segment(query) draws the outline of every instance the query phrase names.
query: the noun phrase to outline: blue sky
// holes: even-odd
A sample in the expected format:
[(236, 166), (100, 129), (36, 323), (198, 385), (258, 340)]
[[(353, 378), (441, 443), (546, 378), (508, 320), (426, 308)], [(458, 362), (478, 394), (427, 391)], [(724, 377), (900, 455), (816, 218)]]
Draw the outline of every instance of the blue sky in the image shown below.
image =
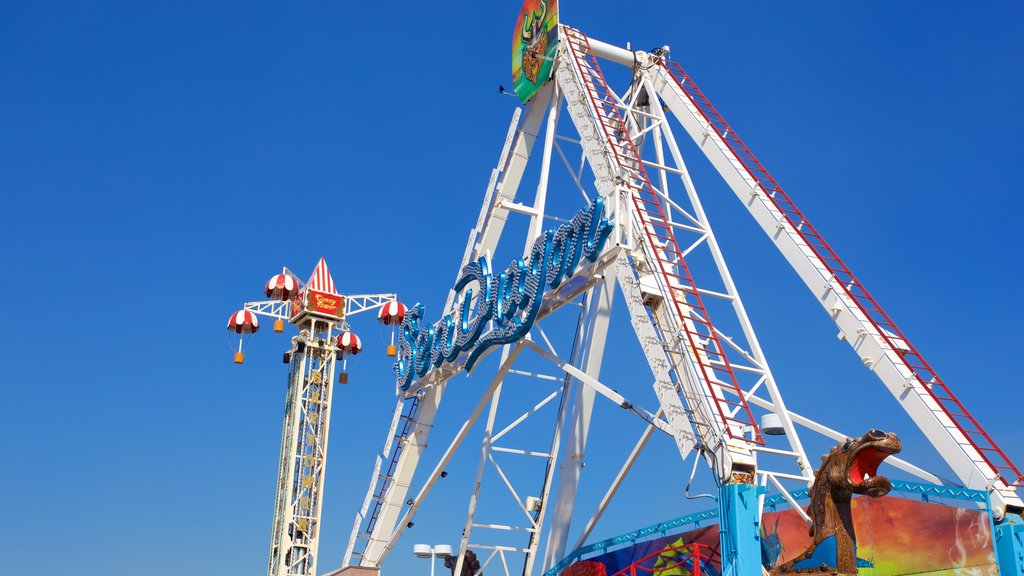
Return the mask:
[[(8, 304), (0, 333), (4, 417), (0, 424), (0, 450), (6, 456), (0, 483), (0, 545), (7, 572), (27, 574), (257, 575), (265, 569), (285, 382), (284, 339), (267, 331), (253, 339), (245, 366), (232, 366), (224, 321), (244, 300), (258, 298), (263, 281), (285, 264), (305, 276), (323, 255), (343, 292), (391, 292), (438, 312), (455, 272), (516, 101), (496, 93), (497, 84), (509, 85), (509, 41), (520, 2), (395, 3), (378, 15), (359, 13), (350, 3), (24, 2), (0, 3), (0, 93), (1, 295)], [(1009, 455), (1022, 463), (1019, 358), (1024, 320), (1016, 288), (1022, 279), (1019, 180), (1024, 9), (1016, 2), (907, 4), (884, 2), (702, 3), (655, 1), (643, 12), (623, 2), (566, 2), (562, 19), (600, 40), (646, 48), (665, 44)], [(835, 328), (731, 195), (703, 169), (707, 208), (788, 402), (842, 428), (884, 427), (898, 431), (922, 464), (938, 462), (877, 382), (835, 336)], [(368, 342), (334, 408), (320, 569), (337, 565), (394, 401), (381, 330), (367, 317), (352, 323)], [(393, 557), (390, 575), (427, 569), (406, 551), (417, 541), (457, 544), (475, 458), (475, 447), (453, 466), (453, 473)], [(680, 465), (664, 449), (653, 461), (658, 498), (632, 484), (633, 501), (609, 512), (598, 532), (605, 536), (694, 509), (678, 495)], [(646, 370), (621, 322), (603, 378), (618, 382)], [(610, 415), (593, 440), (592, 461), (620, 458), (635, 433)], [(483, 384), (460, 377), (450, 393), (452, 412), (434, 433), (442, 447)]]

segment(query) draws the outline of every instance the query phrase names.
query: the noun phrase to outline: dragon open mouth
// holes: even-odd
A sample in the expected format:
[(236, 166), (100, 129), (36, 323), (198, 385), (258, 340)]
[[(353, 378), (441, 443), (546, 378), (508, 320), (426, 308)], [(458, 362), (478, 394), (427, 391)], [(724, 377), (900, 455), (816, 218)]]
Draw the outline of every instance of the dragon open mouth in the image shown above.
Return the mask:
[(894, 452), (884, 449), (876, 447), (865, 447), (859, 451), (851, 463), (849, 471), (851, 484), (857, 485), (877, 476), (877, 469), (881, 462)]
[(877, 474), (878, 466), (889, 456), (901, 452), (902, 444), (896, 436), (872, 429), (863, 439), (868, 441), (856, 448), (850, 459), (848, 467), (848, 481), (853, 492), (871, 495), (876, 497), (888, 493), (892, 486), (891, 482), (886, 478)]

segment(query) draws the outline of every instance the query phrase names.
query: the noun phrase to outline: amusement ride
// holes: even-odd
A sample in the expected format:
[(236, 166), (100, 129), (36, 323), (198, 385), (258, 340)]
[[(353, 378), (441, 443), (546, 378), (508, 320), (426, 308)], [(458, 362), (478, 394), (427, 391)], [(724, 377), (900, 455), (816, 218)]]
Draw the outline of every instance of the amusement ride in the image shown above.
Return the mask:
[[(525, 105), (515, 111), (446, 302), (439, 312), (420, 305), (406, 309), (393, 294), (346, 296), (337, 293), (323, 260), (305, 285), (286, 269), (266, 285), (269, 301), (248, 303), (230, 319), (229, 328), (241, 334), (258, 330), (257, 315), (274, 319), (277, 332), (287, 319), (299, 329), (287, 354), (289, 383), (268, 576), (315, 576), (334, 362), (361, 349), (346, 320), (369, 309), (398, 330), (388, 351), (395, 359), (397, 401), (337, 574), (379, 574), (459, 449), (473, 443), (480, 448), (476, 479), (464, 502), (445, 503), (468, 508), (463, 529), (447, 563), (454, 574), (584, 574), (585, 555), (636, 540), (637, 535), (591, 544), (592, 532), (653, 436), (671, 438), (680, 459), (703, 460), (715, 477), (719, 536), (715, 563), (720, 574), (855, 573), (842, 559), (844, 541), (855, 547), (852, 530), (839, 527), (823, 569), (813, 548), (829, 546), (813, 503), (826, 480), (806, 454), (801, 435), (816, 434), (838, 443), (834, 459), (846, 472), (846, 506), (851, 492), (870, 497), (886, 494), (894, 485), (876, 472), (882, 460), (916, 480), (901, 485), (955, 498), (961, 495), (990, 519), (995, 557), (1003, 574), (1024, 574), (1023, 475), (731, 127), (665, 46), (647, 52), (609, 45), (559, 22), (557, 0), (527, 0), (516, 24), (513, 46), (515, 92)], [(956, 478), (946, 479), (896, 456), (902, 446), (893, 435), (874, 429), (861, 436), (789, 410), (745, 308), (675, 134), (686, 135), (733, 192), (839, 330), (839, 335), (931, 444)], [(595, 402), (603, 398), (638, 419), (644, 429), (584, 526), (573, 526)], [(642, 404), (644, 387), (600, 379), (615, 301), (624, 302), (632, 329), (649, 366), (652, 403)], [(805, 561), (772, 566), (763, 561), (760, 521), (768, 503), (788, 508), (820, 532)], [(442, 401), (454, 375), (467, 372), (481, 396), (469, 413), (446, 413)], [(493, 493), (503, 493), (517, 523), (488, 519), (477, 504)], [(544, 447), (516, 445), (512, 431), (532, 425), (548, 440)], [(533, 476), (507, 474), (508, 456), (533, 459), (541, 464)], [(501, 241), (523, 243), (512, 263), (492, 259)], [(551, 212), (556, 195), (584, 200), (577, 213)], [(442, 417), (456, 423), (456, 434), (447, 441), (429, 436)], [(542, 396), (525, 412), (507, 399), (528, 392)], [(564, 163), (571, 186), (552, 185), (552, 168)], [(513, 238), (506, 226), (514, 217), (525, 221), (526, 238)], [(524, 368), (521, 356), (545, 363), (555, 375)], [(416, 476), (430, 439), (435, 461)], [(617, 91), (607, 79), (612, 70), (629, 78)], [(554, 333), (575, 325), (560, 350)], [(509, 382), (513, 377), (531, 379), (529, 388)], [(690, 560), (692, 571), (701, 574), (703, 560)], [(810, 510), (799, 503), (810, 495)]]
[[(337, 373), (337, 384), (347, 384), (348, 375), (345, 369), (348, 357), (362, 352), (362, 340), (349, 328), (348, 319), (360, 313), (377, 310), (380, 323), (395, 326), (404, 320), (405, 308), (394, 294), (344, 295), (338, 292), (325, 260), (321, 257), (310, 279), (303, 284), (287, 267), (267, 281), (264, 292), (269, 300), (248, 302), (228, 319), (228, 329), (241, 335), (234, 362), (240, 365), (244, 360), (242, 337), (259, 331), (259, 316), (274, 319), (273, 332), (283, 333), (286, 320), (299, 329), (282, 358), (289, 368), (268, 570), (268, 575), (316, 574), (331, 409), (337, 361), (342, 361), (342, 370)], [(395, 356), (394, 344), (388, 347), (388, 355)]]

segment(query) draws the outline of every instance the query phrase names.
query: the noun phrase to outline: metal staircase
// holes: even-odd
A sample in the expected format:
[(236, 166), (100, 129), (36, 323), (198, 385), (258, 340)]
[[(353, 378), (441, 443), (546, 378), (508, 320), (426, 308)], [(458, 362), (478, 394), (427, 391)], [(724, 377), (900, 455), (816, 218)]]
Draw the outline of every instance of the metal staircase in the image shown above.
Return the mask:
[(735, 132), (677, 62), (662, 60), (662, 66), (730, 151), (736, 168), (749, 175), (790, 225), (800, 236), (829, 274), (856, 305), (861, 315), (878, 333), (912, 373), (912, 377), (919, 385), (914, 386), (914, 392), (931, 398), (930, 409), (963, 448), (972, 447), (984, 462), (994, 470), (1000, 480), (1010, 487), (1024, 487), (1024, 477), (1020, 470), (994, 442), (923, 357), (850, 270), (840, 257), (825, 241), (798, 207)]
[(380, 478), (380, 488), (375, 498), (373, 510), (368, 518), (364, 531), (367, 535), (372, 532), (383, 505), (383, 499), (394, 478), (393, 477), (405, 441), (413, 427), (417, 410), (419, 406), (419, 399), (416, 395), (407, 402), (407, 411), (401, 418), (400, 430), (393, 436), (396, 441), (393, 446), (390, 462), (386, 471)]
[[(417, 413), (420, 404), (418, 396), (413, 396), (405, 401), (388, 444), (384, 449), (385, 453), (390, 451), (390, 459), (387, 467), (383, 473), (376, 472), (376, 490), (371, 489), (369, 503), (372, 508), (365, 506), (364, 511), (369, 508), (370, 512), (365, 518), (358, 517), (349, 546), (350, 556), (346, 558), (343, 564), (348, 565), (353, 558), (357, 565), (362, 558), (365, 548), (365, 543), (373, 532), (384, 505), (385, 498), (394, 481), (394, 475), (406, 441), (414, 427)], [(355, 545), (357, 540), (362, 541), (363, 545), (358, 547)], [(361, 527), (360, 519), (366, 521)]]
[[(608, 85), (586, 37), (577, 30), (563, 26), (566, 42), (594, 116), (621, 182), (629, 191), (642, 245), (648, 261), (649, 274), (641, 276), (641, 285), (650, 280), (650, 290), (660, 295), (669, 310), (672, 323), (668, 326), (660, 326), (666, 351), (677, 367), (683, 360), (683, 350), (672, 344), (671, 328), (679, 333), (702, 382), (725, 435), (735, 440), (749, 440), (745, 433), (751, 433), (754, 443), (763, 444), (763, 439), (703, 302), (675, 236), (672, 224), (662, 206), (658, 192), (650, 181), (620, 110), (620, 105)], [(695, 421), (698, 430), (708, 423)], [(650, 302), (653, 308), (658, 306), (658, 302)]]

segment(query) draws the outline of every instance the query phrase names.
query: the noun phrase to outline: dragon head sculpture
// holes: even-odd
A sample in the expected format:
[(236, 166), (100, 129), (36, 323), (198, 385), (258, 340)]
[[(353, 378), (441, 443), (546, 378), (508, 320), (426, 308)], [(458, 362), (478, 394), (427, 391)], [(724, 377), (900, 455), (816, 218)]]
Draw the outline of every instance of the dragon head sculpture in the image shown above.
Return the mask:
[(901, 452), (902, 444), (897, 435), (876, 429), (870, 429), (859, 439), (849, 439), (833, 448), (822, 458), (823, 462), (821, 470), (825, 472), (829, 484), (837, 490), (874, 497), (885, 496), (892, 488), (892, 484), (886, 477), (877, 475), (878, 466), (889, 456)]
[(775, 567), (771, 574), (830, 574), (857, 575), (856, 539), (851, 510), (851, 497), (855, 494), (876, 498), (888, 494), (892, 488), (891, 480), (877, 474), (878, 466), (889, 456), (902, 451), (902, 443), (895, 434), (871, 429), (858, 439), (848, 438), (831, 449), (822, 459), (822, 464), (816, 473), (814, 482), (810, 490), (810, 505), (808, 511), (812, 521), (810, 533), (813, 538), (811, 546), (801, 555)]

